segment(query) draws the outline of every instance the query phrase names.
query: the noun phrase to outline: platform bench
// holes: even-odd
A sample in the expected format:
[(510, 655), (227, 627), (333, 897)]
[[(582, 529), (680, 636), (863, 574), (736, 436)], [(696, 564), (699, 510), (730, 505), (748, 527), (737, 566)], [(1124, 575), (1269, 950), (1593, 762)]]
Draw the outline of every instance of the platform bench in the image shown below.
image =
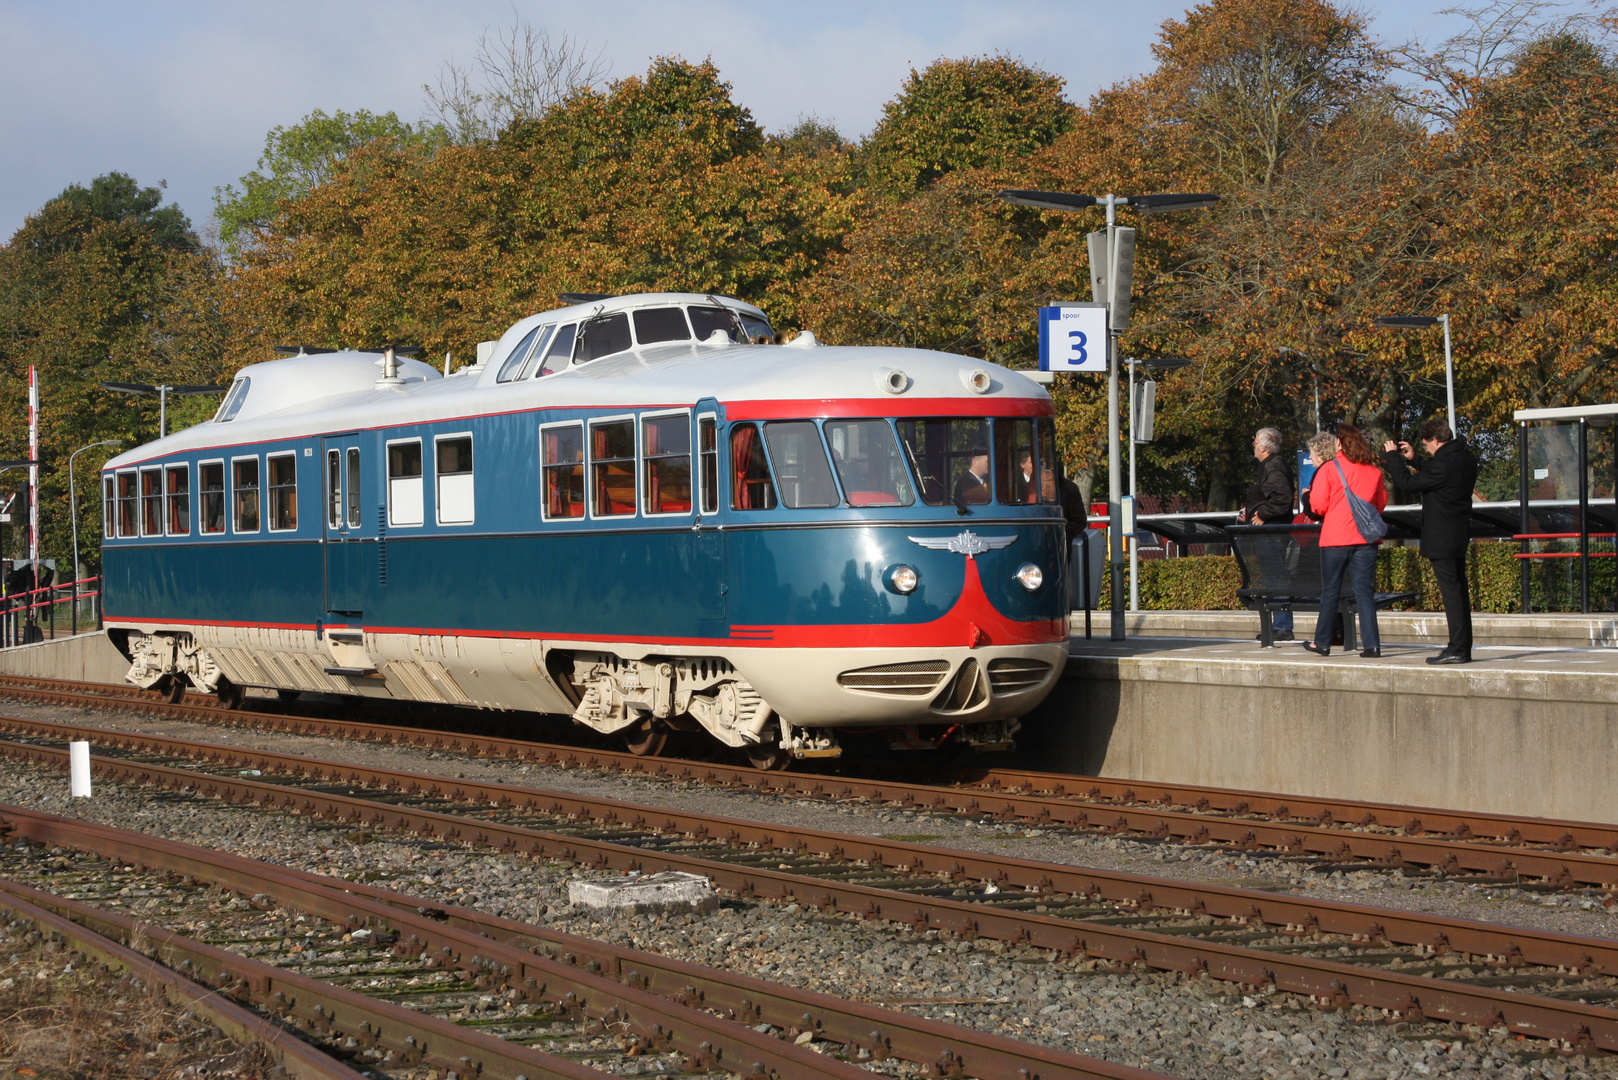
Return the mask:
[[(1242, 581), (1237, 595), (1249, 609), (1260, 613), (1260, 644), (1266, 648), (1274, 646), (1273, 614), (1274, 610), (1319, 611), (1323, 588), (1319, 554), (1320, 524), (1280, 524), (1276, 525), (1233, 525), (1223, 527), (1230, 538)], [(1356, 621), (1357, 605), (1346, 573), (1338, 609), (1343, 621), (1345, 651), (1357, 649)], [(1376, 608), (1385, 609), (1397, 603), (1417, 600), (1419, 595), (1413, 592), (1379, 593), (1375, 597)]]

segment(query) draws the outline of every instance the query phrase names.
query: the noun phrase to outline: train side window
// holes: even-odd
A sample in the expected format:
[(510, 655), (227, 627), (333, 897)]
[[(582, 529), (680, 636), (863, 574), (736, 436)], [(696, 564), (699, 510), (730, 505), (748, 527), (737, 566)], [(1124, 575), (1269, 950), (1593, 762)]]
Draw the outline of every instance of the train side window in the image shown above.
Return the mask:
[(226, 504), (224, 463), (220, 461), (199, 463), (200, 531), (205, 534), (219, 534), (225, 532), (225, 510)]
[(1034, 435), (1034, 421), (1026, 419), (998, 419), (994, 425), (996, 495), (1000, 503), (1010, 505), (1024, 505), (1038, 502), (1038, 463), (1035, 452)]
[(732, 426), (730, 437), (730, 447), (732, 478), (732, 507), (739, 510), (772, 509), (777, 506), (776, 491), (757, 425), (752, 423), (743, 423)]
[(328, 449), (326, 455), (326, 480), (327, 526), (329, 530), (339, 530), (343, 522), (341, 454), (340, 449)]
[(169, 466), (165, 471), (166, 479), (165, 499), (166, 498), (167, 535), (189, 535), (191, 528), (189, 477), (189, 465)]
[(295, 530), (297, 526), (297, 460), (295, 454), (286, 454), (267, 457), (269, 510), (268, 522), (270, 531), (286, 531)]
[(637, 502), (635, 427), (632, 419), (591, 423), (590, 470), (592, 485), (591, 511), (595, 517), (635, 515)]
[(543, 515), (546, 520), (581, 518), (585, 512), (585, 479), (583, 426), (580, 422), (541, 428), (543, 485)]
[(717, 430), (716, 417), (706, 414), (698, 419), (698, 432), (701, 498), (701, 514), (715, 514), (719, 506), (719, 484)]
[(502, 383), (508, 382), (518, 377), (518, 373), (524, 365), (532, 349), (535, 340), (546, 327), (536, 327), (523, 337), (503, 362), (497, 374), (497, 382)]
[(474, 520), (474, 484), (472, 435), (459, 434), (435, 438), (435, 470), (436, 492), (435, 508), (438, 524), (471, 524)]
[(678, 414), (642, 417), (642, 434), (645, 506), (647, 514), (689, 514), (692, 506), (691, 471), (690, 415), (683, 412)]
[(892, 429), (885, 420), (826, 421), (825, 432), (848, 504), (855, 507), (908, 506), (915, 501), (911, 483)]
[(122, 538), (138, 536), (138, 477), (134, 471), (117, 473), (118, 536)]
[(769, 455), (778, 486), (782, 505), (791, 508), (814, 508), (836, 506), (840, 500), (817, 426), (812, 420), (774, 421), (765, 424), (764, 429)]
[(635, 339), (639, 346), (665, 342), (690, 340), (692, 335), (683, 309), (679, 307), (639, 309), (633, 313)]
[(388, 483), (388, 520), (391, 526), (417, 526), (423, 524), (424, 518), (422, 446), (419, 439), (387, 443)]
[(570, 363), (577, 331), (577, 324), (569, 324), (559, 328), (553, 337), (546, 352), (544, 361), (539, 367), (535, 377), (547, 375), (566, 368)]
[(583, 323), (577, 350), (577, 361), (581, 363), (624, 351), (632, 347), (628, 313), (620, 312)]
[(990, 429), (987, 420), (972, 418), (903, 419), (897, 424), (901, 442), (917, 475), (921, 499), (928, 505), (981, 505), (990, 501), (989, 461)]
[(350, 529), (358, 529), (361, 524), (361, 454), (359, 448), (351, 447), (346, 450), (347, 460), (347, 524)]
[(114, 478), (106, 475), (103, 479), (103, 521), (104, 537), (110, 539), (116, 537), (116, 506)]
[(145, 536), (163, 536), (163, 508), (162, 473), (160, 468), (147, 468), (140, 472), (141, 534)]
[(257, 457), (232, 459), (233, 533), (255, 533), (259, 531), (260, 506), (260, 465)]

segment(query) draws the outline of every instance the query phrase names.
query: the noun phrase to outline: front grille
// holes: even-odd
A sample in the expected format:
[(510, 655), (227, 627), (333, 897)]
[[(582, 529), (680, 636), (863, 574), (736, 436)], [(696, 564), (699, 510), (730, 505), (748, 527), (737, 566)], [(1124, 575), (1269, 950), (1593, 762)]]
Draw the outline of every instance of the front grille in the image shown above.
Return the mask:
[(935, 689), (948, 669), (948, 662), (944, 660), (928, 660), (876, 666), (848, 671), (838, 675), (838, 683), (847, 688), (866, 692), (906, 696), (924, 696)]
[(972, 710), (984, 704), (989, 696), (983, 671), (976, 659), (968, 658), (962, 664), (955, 676), (932, 704), (934, 712), (955, 713)]
[(988, 663), (988, 675), (995, 694), (1010, 694), (1034, 688), (1042, 683), (1051, 669), (1051, 665), (1046, 661), (1024, 658), (999, 658)]

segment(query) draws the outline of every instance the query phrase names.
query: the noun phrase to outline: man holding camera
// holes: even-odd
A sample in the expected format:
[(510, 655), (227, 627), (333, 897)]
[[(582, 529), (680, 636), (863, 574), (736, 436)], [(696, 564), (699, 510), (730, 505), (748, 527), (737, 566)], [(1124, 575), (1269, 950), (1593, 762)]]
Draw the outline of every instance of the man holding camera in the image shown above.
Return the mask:
[(1471, 608), (1465, 564), (1470, 537), (1470, 511), (1478, 468), (1475, 457), (1444, 420), (1435, 417), (1424, 422), (1417, 437), (1428, 457), (1419, 466), (1413, 465), (1414, 453), (1410, 443), (1387, 441), (1384, 446), (1388, 473), (1392, 479), (1399, 502), (1419, 494), (1423, 510), (1420, 552), (1430, 560), (1443, 602), (1449, 634), (1448, 646), (1436, 656), (1427, 658), (1428, 664), (1462, 664), (1471, 662), (1472, 635)]

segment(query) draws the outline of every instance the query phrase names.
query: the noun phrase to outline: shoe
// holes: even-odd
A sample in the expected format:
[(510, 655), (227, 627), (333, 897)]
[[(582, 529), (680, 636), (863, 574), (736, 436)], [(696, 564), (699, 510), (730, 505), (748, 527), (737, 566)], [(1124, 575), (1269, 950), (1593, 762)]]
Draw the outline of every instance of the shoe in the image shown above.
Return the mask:
[[(1278, 642), (1289, 642), (1295, 640), (1295, 634), (1291, 631), (1274, 631), (1272, 635), (1272, 640)], [(1263, 633), (1255, 634), (1255, 640), (1263, 641)]]
[(1427, 658), (1426, 663), (1432, 665), (1467, 664), (1473, 662), (1468, 650), (1461, 652), (1443, 652), (1436, 656)]
[(1323, 657), (1330, 655), (1330, 647), (1321, 647), (1311, 640), (1307, 640), (1303, 642), (1303, 648), (1307, 651)]
[(1359, 655), (1363, 658), (1380, 658), (1382, 654), (1380, 648), (1368, 648), (1361, 651)]

